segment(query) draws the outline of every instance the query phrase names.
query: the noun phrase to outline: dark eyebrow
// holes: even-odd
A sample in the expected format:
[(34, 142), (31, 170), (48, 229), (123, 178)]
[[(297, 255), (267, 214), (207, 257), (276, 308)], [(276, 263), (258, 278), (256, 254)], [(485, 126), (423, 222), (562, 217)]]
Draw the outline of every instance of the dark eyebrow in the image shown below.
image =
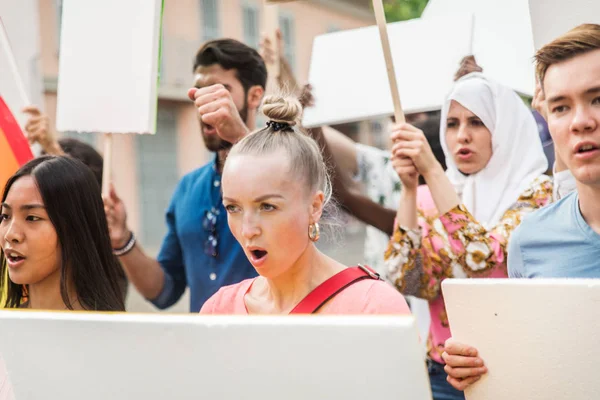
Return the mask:
[[(260, 202), (271, 198), (286, 199), (282, 196), (277, 194), (267, 194), (254, 199), (254, 202)], [(225, 197), (223, 197), (223, 200), (230, 202), (236, 202), (236, 200), (231, 198)]]
[[(554, 103), (566, 100), (566, 96), (562, 95), (559, 95), (548, 99), (547, 102), (548, 104), (553, 103)], [(583, 93), (587, 94), (593, 94), (600, 93), (600, 86), (596, 86), (588, 89)]]
[(284, 199), (284, 197), (280, 195), (276, 194), (269, 194), (258, 197), (253, 201), (257, 202), (260, 202), (269, 199), (273, 198)]
[(585, 91), (587, 92), (584, 93), (589, 94), (593, 94), (600, 93), (600, 86), (596, 86), (598, 87), (593, 87)]
[(21, 206), (20, 209), (23, 210), (41, 209), (45, 209), (45, 206), (41, 204), (28, 204)]
[[(45, 206), (41, 204), (27, 204), (20, 207), (21, 210), (44, 209), (45, 209)], [(6, 203), (2, 203), (1, 205), (3, 209), (4, 208), (10, 210), (12, 210), (12, 207)]]
[(548, 99), (547, 102), (549, 104), (558, 102), (562, 101), (566, 99), (566, 96), (562, 95), (559, 95)]

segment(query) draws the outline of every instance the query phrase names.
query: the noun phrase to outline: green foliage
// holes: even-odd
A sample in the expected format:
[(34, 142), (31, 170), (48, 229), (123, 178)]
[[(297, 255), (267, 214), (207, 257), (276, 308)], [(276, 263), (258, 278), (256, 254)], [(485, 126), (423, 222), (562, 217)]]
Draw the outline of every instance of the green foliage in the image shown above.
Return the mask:
[(393, 22), (406, 20), (420, 17), (424, 9), (427, 4), (428, 0), (384, 0), (384, 6), (387, 22)]

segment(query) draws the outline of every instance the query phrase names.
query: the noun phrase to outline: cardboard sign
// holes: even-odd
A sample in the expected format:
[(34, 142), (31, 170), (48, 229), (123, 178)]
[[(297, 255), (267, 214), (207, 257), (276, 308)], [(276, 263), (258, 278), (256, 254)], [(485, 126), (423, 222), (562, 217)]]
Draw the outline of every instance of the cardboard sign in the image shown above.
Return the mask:
[(533, 38), (536, 50), (581, 24), (588, 23), (600, 24), (600, 1), (596, 0), (580, 0), (564, 2), (558, 2), (550, 0), (529, 0), (529, 6), (531, 17), (533, 34)]
[(162, 9), (162, 0), (63, 0), (63, 7), (57, 105), (57, 130), (62, 131), (113, 133), (155, 133), (156, 127), (158, 80)]
[(403, 398), (414, 400), (430, 400), (431, 396), (425, 364), (420, 348), (413, 317), (407, 316), (293, 316), (269, 317), (94, 313), (0, 311), (0, 350), (17, 400), (55, 399), (72, 400), (138, 399), (151, 400), (177, 399), (181, 400), (202, 398), (228, 400), (254, 398), (266, 400), (346, 399), (353, 400), (376, 399), (383, 400)]
[(16, 2), (12, 0), (0, 0), (0, 94), (17, 120), (20, 126), (24, 128), (28, 116), (20, 112), (24, 107), (33, 104), (43, 109), (43, 82), (40, 58), (41, 58), (39, 8), (37, 0), (21, 0)]
[(547, 280), (501, 279), (448, 279), (443, 282), (442, 287), (452, 335), (456, 341), (476, 347), (490, 372), (465, 392), (467, 400), (511, 400), (515, 399), (548, 400), (596, 399), (600, 392), (600, 384), (595, 367), (600, 356), (600, 347), (596, 346), (600, 329), (600, 280), (555, 279)]
[(8, 378), (8, 373), (4, 362), (0, 356), (0, 400), (14, 400), (14, 395), (13, 391), (12, 386)]
[[(303, 125), (309, 127), (352, 122), (390, 116), (394, 111), (380, 37), (376, 26), (336, 32), (315, 37), (309, 76), (315, 99), (315, 106), (305, 110)], [(471, 44), (472, 18), (469, 13), (461, 16), (450, 18), (443, 17), (427, 20), (421, 19), (387, 24), (390, 44), (403, 109), (406, 114), (440, 109), (453, 84), (453, 78), (462, 58), (470, 52)]]
[[(528, 5), (526, 0), (430, 0), (422, 15), (423, 19), (442, 16), (451, 17), (460, 13), (474, 13), (473, 54), (486, 75), (522, 94), (532, 96), (535, 88), (535, 81), (533, 61), (534, 51)], [(573, 2), (566, 2), (570, 7)]]

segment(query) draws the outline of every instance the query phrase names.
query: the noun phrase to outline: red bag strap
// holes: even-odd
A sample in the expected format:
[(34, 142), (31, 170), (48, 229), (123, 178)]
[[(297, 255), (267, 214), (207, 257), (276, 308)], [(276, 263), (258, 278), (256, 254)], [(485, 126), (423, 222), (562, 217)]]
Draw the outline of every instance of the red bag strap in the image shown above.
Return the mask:
[(309, 314), (317, 312), (325, 303), (347, 287), (361, 280), (368, 279), (380, 280), (380, 275), (370, 268), (359, 264), (357, 267), (349, 267), (331, 277), (317, 287), (306, 296), (289, 314)]

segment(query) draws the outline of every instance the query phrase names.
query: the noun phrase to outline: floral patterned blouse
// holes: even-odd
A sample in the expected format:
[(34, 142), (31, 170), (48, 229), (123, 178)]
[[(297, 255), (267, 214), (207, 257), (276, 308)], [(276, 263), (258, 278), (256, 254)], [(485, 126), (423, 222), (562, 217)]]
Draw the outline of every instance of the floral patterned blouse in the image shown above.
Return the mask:
[(428, 341), (428, 356), (437, 362), (443, 363), (441, 356), (445, 342), (451, 335), (441, 290), (441, 282), (447, 278), (487, 277), (492, 278), (507, 278), (507, 245), (511, 233), (518, 226), (525, 215), (552, 202), (552, 180), (544, 174), (533, 181), (529, 188), (523, 192), (514, 205), (508, 209), (496, 226), (487, 229), (473, 217), (463, 205), (459, 205), (443, 215), (439, 216), (427, 186), (420, 186), (417, 193), (419, 229), (409, 230), (397, 225), (385, 253), (386, 272), (389, 280), (405, 295), (412, 295), (429, 301), (431, 323)]

